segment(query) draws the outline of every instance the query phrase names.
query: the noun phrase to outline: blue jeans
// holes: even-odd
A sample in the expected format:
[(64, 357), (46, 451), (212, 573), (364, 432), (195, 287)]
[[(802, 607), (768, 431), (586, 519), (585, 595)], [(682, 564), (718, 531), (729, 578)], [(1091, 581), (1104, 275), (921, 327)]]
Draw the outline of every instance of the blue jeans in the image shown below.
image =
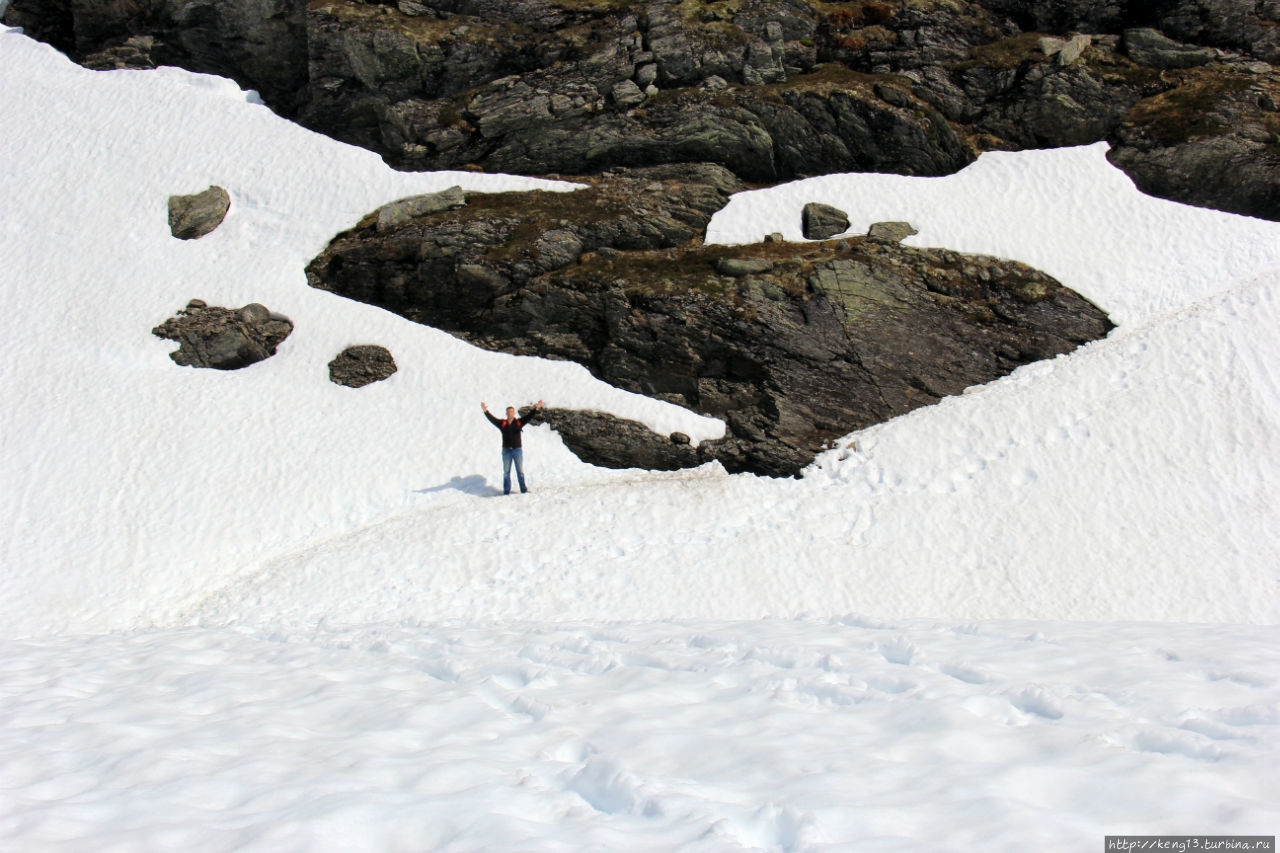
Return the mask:
[(510, 495), (511, 487), (510, 472), (513, 461), (515, 465), (519, 484), (521, 492), (527, 492), (522, 462), (522, 448), (504, 448), (502, 449), (503, 469), (504, 473), (503, 480), (503, 486), (504, 494)]

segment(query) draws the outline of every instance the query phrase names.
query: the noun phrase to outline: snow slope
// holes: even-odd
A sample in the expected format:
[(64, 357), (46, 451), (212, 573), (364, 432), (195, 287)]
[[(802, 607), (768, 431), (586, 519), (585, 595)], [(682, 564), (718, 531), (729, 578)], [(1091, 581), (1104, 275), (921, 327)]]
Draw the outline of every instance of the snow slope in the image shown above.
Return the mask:
[[(302, 267), (334, 234), (385, 201), (456, 184), (478, 191), (570, 186), (500, 175), (392, 173), (374, 156), (288, 125), (226, 80), (176, 71), (88, 72), (14, 31), (2, 31), (0, 219), (0, 399), (0, 847), (26, 850), (949, 849), (1094, 846), (1106, 832), (1274, 832), (1280, 696), (1277, 495), (1280, 472), (1275, 330), (1280, 319), (1280, 225), (1142, 197), (1099, 147), (990, 155), (950, 178), (839, 175), (738, 195), (713, 221), (708, 238), (733, 243), (779, 230), (796, 240), (800, 205), (814, 199), (848, 209), (858, 231), (875, 220), (908, 219), (921, 231), (910, 242), (1013, 257), (1040, 267), (1100, 304), (1121, 326), (1106, 340), (845, 439), (795, 481), (727, 475), (715, 465), (674, 475), (597, 469), (577, 461), (545, 426), (526, 434), (531, 495), (497, 499), (497, 439), (478, 402), (597, 407), (702, 439), (720, 434), (718, 422), (602, 385), (576, 366), (483, 352), (441, 333), (307, 287)], [(231, 307), (257, 300), (295, 320), (295, 331), (269, 361), (231, 374), (177, 367), (149, 330), (194, 297)], [(232, 194), (231, 214), (215, 233), (190, 243), (168, 235), (165, 199), (218, 183)], [(388, 381), (356, 391), (329, 383), (326, 362), (349, 343), (386, 344), (402, 369)]]
[[(869, 433), (854, 460), (795, 483), (725, 476), (712, 469), (676, 479), (603, 471), (576, 462), (545, 428), (532, 435), (528, 455), (537, 496), (511, 507), (481, 501), (497, 480), (493, 435), (476, 408), (543, 398), (560, 406), (595, 406), (701, 437), (719, 434), (720, 424), (601, 385), (576, 366), (483, 353), (446, 335), (306, 287), (302, 268), (332, 235), (387, 199), (458, 183), (481, 190), (546, 185), (527, 179), (468, 174), (394, 174), (371, 154), (318, 137), (280, 120), (227, 81), (178, 71), (90, 73), (19, 35), (4, 34), (4, 62), (31, 85), (4, 87), (3, 110), (22, 131), (9, 146), (2, 264), (6, 315), (27, 318), (3, 343), (4, 425), (5, 621), (11, 634), (178, 624), (199, 615), (228, 620), (254, 603), (234, 600), (248, 589), (271, 611), (309, 619), (430, 618), (745, 618), (848, 611), (939, 617), (1276, 621), (1277, 538), (1262, 520), (1275, 496), (1275, 389), (1262, 336), (1274, 317), (1274, 276), (1220, 304), (1195, 301), (1280, 266), (1280, 225), (1148, 199), (1106, 163), (1102, 147), (986, 157), (951, 179), (842, 175), (739, 196), (712, 222), (711, 237), (728, 241), (795, 226), (800, 199), (840, 202), (861, 219), (908, 217), (922, 229), (914, 241), (1003, 254), (1041, 266), (1117, 315), (1122, 332), (1066, 361), (1031, 367), (987, 393), (968, 396)], [(297, 329), (271, 361), (232, 374), (176, 367), (148, 330), (194, 297), (234, 307), (255, 300), (292, 317)], [(217, 182), (234, 197), (228, 221), (200, 242), (169, 237), (164, 200)], [(387, 344), (403, 369), (389, 381), (357, 392), (328, 383), (324, 365), (346, 344)], [(395, 557), (371, 556), (336, 574), (325, 556), (363, 547), (381, 532), (396, 539)], [(609, 484), (582, 494), (565, 487)], [(366, 527), (347, 543), (333, 538)]]

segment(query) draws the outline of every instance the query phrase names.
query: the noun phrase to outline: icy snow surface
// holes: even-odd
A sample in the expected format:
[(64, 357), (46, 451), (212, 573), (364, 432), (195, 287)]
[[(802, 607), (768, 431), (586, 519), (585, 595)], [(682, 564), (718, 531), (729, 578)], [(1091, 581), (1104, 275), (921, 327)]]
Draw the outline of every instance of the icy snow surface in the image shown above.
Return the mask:
[[(737, 196), (713, 221), (708, 238), (732, 244), (778, 231), (798, 240), (799, 207), (816, 199), (847, 209), (858, 233), (875, 220), (909, 219), (921, 232), (909, 242), (1017, 258), (1043, 269), (1099, 304), (1121, 325), (1107, 340), (845, 439), (796, 481), (727, 475), (715, 465), (675, 475), (598, 469), (577, 461), (545, 426), (525, 433), (531, 495), (498, 498), (498, 439), (478, 403), (597, 407), (699, 440), (720, 434), (720, 423), (600, 384), (578, 366), (482, 352), (442, 333), (307, 287), (302, 269), (333, 235), (385, 201), (459, 184), (477, 192), (572, 185), (475, 173), (395, 174), (376, 157), (283, 122), (227, 80), (181, 72), (88, 72), (14, 31), (0, 32), (5, 169), (0, 174), (0, 283), (7, 333), (0, 341), (0, 515), (0, 848), (28, 850), (840, 850), (1094, 848), (1107, 832), (1275, 832), (1280, 692), (1277, 505), (1280, 225), (1146, 198), (1106, 162), (1104, 146), (987, 156), (951, 178), (834, 175)], [(232, 308), (255, 300), (294, 319), (295, 331), (271, 360), (230, 374), (175, 366), (150, 330), (194, 297)], [(228, 219), (208, 237), (186, 243), (168, 235), (165, 199), (219, 184), (233, 197)], [(388, 345), (402, 369), (388, 381), (355, 391), (328, 382), (326, 362), (354, 342)]]

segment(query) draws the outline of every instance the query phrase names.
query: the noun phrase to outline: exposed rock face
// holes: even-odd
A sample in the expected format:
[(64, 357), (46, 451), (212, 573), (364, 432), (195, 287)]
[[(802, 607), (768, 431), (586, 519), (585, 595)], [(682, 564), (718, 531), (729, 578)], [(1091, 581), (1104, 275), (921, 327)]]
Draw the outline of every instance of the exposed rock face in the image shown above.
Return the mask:
[(1179, 41), (1239, 51), (1273, 63), (1280, 61), (1280, 35), (1275, 32), (1275, 21), (1280, 14), (1273, 2), (1254, 2), (1250, 0), (1169, 0), (1157, 3), (1116, 2), (1112, 0), (979, 0), (980, 4), (993, 12), (1011, 17), (1022, 29), (1055, 32), (1075, 31), (1097, 33), (1117, 33), (1128, 27), (1153, 28)]
[(797, 473), (827, 441), (1005, 374), (1018, 365), (1071, 350), (1080, 343), (1105, 335), (1111, 325), (1098, 309), (1038, 271), (1014, 262), (851, 239), (836, 244), (771, 242), (753, 246), (703, 247), (698, 239), (710, 217), (740, 185), (725, 169), (708, 165), (625, 170), (594, 178), (590, 187), (570, 194), (537, 192), (469, 196), (465, 207), (418, 217), (394, 232), (379, 232), (374, 213), (337, 239), (307, 269), (310, 284), (381, 306), (491, 349), (578, 361), (607, 382), (725, 419), (728, 435), (698, 448), (621, 429), (605, 442), (615, 424), (579, 415), (549, 415), (567, 442), (600, 464), (666, 467), (719, 459), (727, 469), (781, 476)]
[(10, 4), (3, 21), (24, 28), (27, 34), (50, 43), (92, 68), (144, 68), (174, 64), (199, 72), (222, 74), (259, 91), (269, 104), (288, 115), (296, 111), (307, 90), (306, 28), (303, 14), (308, 0), (23, 0)]
[[(1089, 0), (891, 0), (830, 4), (774, 0), (656, 0), (640, 5), (557, 0), (413, 0), (366, 2), (355, 0), (13, 0), (5, 20), (61, 47), (92, 67), (143, 67), (163, 63), (222, 73), (258, 89), (274, 108), (332, 136), (376, 150), (400, 169), (446, 169), (474, 165), (493, 171), (570, 174), (657, 163), (718, 162), (748, 181), (768, 182), (843, 170), (940, 176), (960, 169), (982, 151), (1112, 142), (1115, 162), (1151, 193), (1278, 220), (1274, 107), (1240, 101), (1232, 86), (1242, 77), (1274, 90), (1280, 61), (1280, 13), (1274, 0), (1179, 0), (1150, 4)], [(1134, 130), (1133, 112), (1152, 112), (1154, 100), (1190, 87), (1205, 97), (1176, 116), (1198, 133), (1166, 143)], [(1198, 120), (1205, 113), (1243, 112), (1249, 132)], [(1233, 176), (1205, 193), (1206, 175)]]
[(1123, 118), (1117, 133), (1123, 144), (1109, 153), (1109, 159), (1129, 174), (1140, 189), (1156, 196), (1175, 198), (1183, 202), (1261, 218), (1280, 219), (1280, 87), (1280, 74), (1245, 73), (1224, 76), (1197, 69), (1184, 73), (1182, 85), (1136, 104)]
[(237, 310), (207, 305), (201, 300), (191, 300), (185, 308), (151, 331), (157, 336), (179, 342), (180, 348), (169, 355), (179, 365), (227, 370), (242, 368), (274, 355), (279, 344), (291, 333), (293, 326), (289, 318), (273, 313), (259, 303), (252, 303)]
[(230, 197), (226, 190), (218, 186), (212, 186), (199, 194), (170, 196), (168, 202), (168, 221), (172, 235), (177, 238), (187, 240), (200, 238), (215, 230), (222, 222), (230, 207)]
[(829, 205), (810, 202), (803, 207), (801, 227), (803, 236), (807, 239), (814, 240), (822, 240), (845, 232), (851, 226), (846, 212)]
[(330, 380), (336, 384), (358, 388), (386, 379), (397, 371), (397, 366), (389, 350), (379, 345), (355, 345), (345, 349), (328, 364)]

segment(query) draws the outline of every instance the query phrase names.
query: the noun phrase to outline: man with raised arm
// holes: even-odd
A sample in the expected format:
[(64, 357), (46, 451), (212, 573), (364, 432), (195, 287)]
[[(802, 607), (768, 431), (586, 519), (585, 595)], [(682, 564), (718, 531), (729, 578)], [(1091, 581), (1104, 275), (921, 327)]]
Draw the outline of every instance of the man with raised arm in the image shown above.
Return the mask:
[(504, 495), (509, 495), (511, 491), (510, 469), (514, 461), (521, 493), (528, 492), (523, 469), (521, 431), (542, 408), (543, 402), (539, 399), (528, 419), (519, 418), (514, 407), (507, 407), (505, 419), (498, 419), (490, 413), (485, 403), (481, 403), (482, 410), (490, 422), (500, 429), (503, 439), (502, 451), (503, 467), (503, 487)]

